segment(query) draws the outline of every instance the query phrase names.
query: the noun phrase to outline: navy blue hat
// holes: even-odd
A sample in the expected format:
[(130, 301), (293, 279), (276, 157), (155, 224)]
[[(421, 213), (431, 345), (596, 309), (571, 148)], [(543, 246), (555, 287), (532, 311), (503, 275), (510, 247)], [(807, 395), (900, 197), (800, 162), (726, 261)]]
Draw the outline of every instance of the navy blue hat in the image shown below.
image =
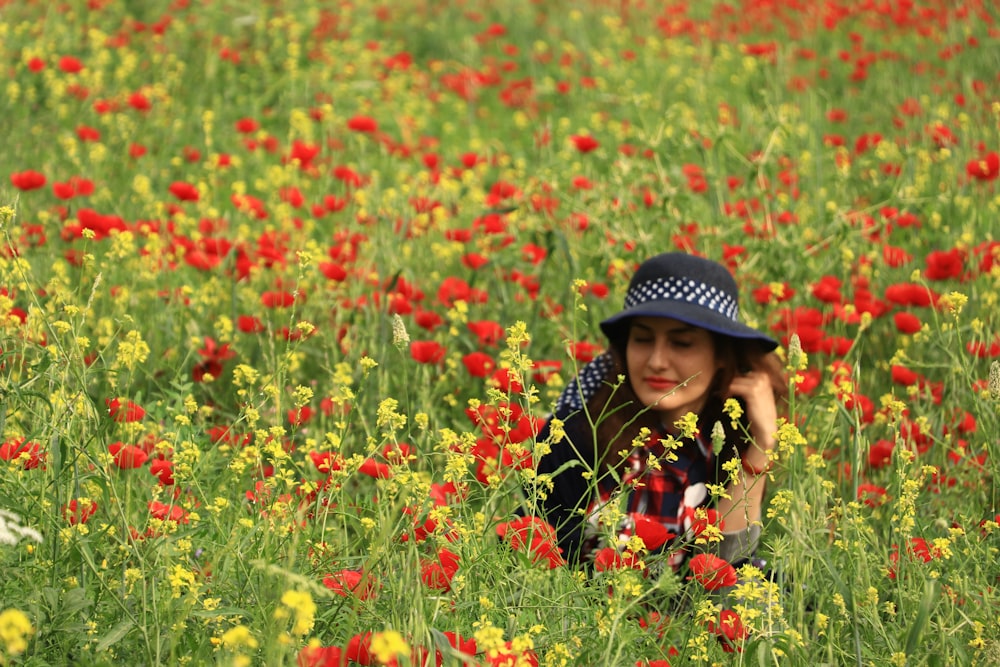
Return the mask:
[(774, 350), (778, 345), (777, 341), (739, 321), (739, 297), (737, 284), (727, 268), (717, 262), (686, 253), (674, 252), (656, 255), (641, 264), (631, 279), (622, 310), (601, 322), (600, 327), (610, 341), (622, 341), (627, 333), (629, 319), (642, 316), (672, 318), (726, 336), (756, 342), (766, 351)]

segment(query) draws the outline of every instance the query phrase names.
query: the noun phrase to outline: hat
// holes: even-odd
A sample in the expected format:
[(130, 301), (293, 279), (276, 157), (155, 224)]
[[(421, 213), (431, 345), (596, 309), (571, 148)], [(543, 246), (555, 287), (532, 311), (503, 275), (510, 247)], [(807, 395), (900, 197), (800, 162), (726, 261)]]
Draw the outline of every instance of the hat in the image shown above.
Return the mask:
[(641, 264), (631, 279), (622, 310), (600, 323), (601, 329), (611, 341), (621, 340), (627, 332), (629, 319), (640, 316), (672, 318), (725, 336), (757, 342), (768, 352), (779, 346), (775, 340), (739, 321), (739, 297), (737, 284), (727, 268), (717, 262), (686, 253), (674, 252), (656, 255)]

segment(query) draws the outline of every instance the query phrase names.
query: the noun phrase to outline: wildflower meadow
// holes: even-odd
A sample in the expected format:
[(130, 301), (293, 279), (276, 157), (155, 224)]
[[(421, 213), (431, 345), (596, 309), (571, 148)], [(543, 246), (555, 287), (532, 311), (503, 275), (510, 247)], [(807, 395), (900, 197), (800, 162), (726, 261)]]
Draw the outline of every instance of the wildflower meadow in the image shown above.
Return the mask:
[[(0, 665), (532, 665), (1000, 665), (1000, 99), (1000, 9), (990, 0), (732, 0), (725, 2), (566, 0), (286, 0), (0, 0), (0, 403)], [(742, 318), (780, 341), (792, 393), (768, 481), (758, 565), (735, 567), (705, 552), (674, 574), (641, 535), (591, 567), (567, 565), (534, 508), (550, 486), (536, 459), (560, 443), (536, 437), (559, 392), (604, 345), (597, 323), (619, 308), (632, 269), (647, 256), (680, 249), (726, 263), (740, 284)], [(691, 538), (695, 552), (719, 538), (717, 525)]]

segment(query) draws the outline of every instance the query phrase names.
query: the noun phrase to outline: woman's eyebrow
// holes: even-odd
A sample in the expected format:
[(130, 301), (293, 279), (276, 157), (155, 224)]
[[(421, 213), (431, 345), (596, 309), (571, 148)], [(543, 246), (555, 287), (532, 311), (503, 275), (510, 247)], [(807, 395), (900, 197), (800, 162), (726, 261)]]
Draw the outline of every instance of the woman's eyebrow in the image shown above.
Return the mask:
[[(676, 325), (662, 329), (662, 333), (673, 334), (680, 334), (689, 333), (695, 331), (697, 327), (683, 323), (679, 323)], [(655, 328), (642, 323), (636, 322), (631, 325), (634, 328), (642, 329), (644, 332), (653, 333)]]

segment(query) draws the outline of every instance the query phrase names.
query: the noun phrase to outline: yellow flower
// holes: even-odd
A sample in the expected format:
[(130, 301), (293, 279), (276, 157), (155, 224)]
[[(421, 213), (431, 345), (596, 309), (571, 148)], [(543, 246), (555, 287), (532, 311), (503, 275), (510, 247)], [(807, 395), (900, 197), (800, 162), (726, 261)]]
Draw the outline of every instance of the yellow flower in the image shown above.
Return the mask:
[(254, 649), (258, 647), (258, 642), (247, 627), (243, 625), (238, 625), (231, 628), (224, 633), (221, 638), (223, 645), (230, 650), (236, 650), (242, 648)]
[(275, 614), (278, 618), (286, 618), (290, 615), (293, 616), (292, 634), (305, 635), (312, 629), (317, 608), (308, 591), (299, 591), (289, 590), (282, 595), (281, 602), (287, 609), (283, 610), (279, 609)]
[(736, 398), (727, 398), (722, 411), (729, 416), (731, 420), (731, 425), (733, 429), (738, 428), (739, 424), (739, 421), (743, 414), (743, 410), (742, 406)]
[(27, 638), (35, 632), (26, 614), (17, 609), (11, 608), (0, 612), (0, 642), (6, 655), (13, 656), (24, 652), (27, 648)]
[(150, 348), (144, 341), (140, 332), (133, 330), (126, 333), (123, 339), (119, 343), (117, 361), (123, 366), (129, 370), (133, 370), (136, 366), (145, 362), (150, 352)]
[(690, 439), (694, 437), (698, 430), (697, 426), (698, 416), (692, 412), (688, 412), (679, 419), (674, 422), (674, 425), (680, 430), (682, 438)]
[(391, 662), (395, 659), (408, 657), (410, 653), (410, 649), (407, 643), (403, 637), (399, 632), (392, 630), (388, 630), (383, 632), (377, 633), (372, 637), (370, 648), (372, 653), (380, 663), (386, 664)]

